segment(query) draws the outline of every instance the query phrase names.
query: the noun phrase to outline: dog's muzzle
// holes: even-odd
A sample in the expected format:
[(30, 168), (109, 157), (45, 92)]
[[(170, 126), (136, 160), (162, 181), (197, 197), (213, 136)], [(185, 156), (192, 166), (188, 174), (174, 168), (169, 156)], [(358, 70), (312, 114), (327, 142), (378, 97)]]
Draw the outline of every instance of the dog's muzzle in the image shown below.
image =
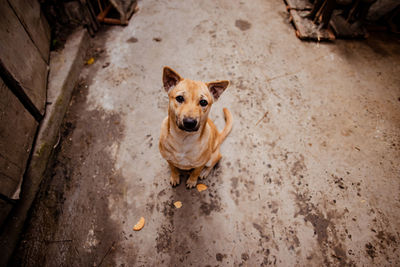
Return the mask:
[(199, 127), (198, 122), (196, 119), (190, 118), (184, 118), (182, 122), (183, 123), (177, 126), (182, 130), (189, 132), (193, 132), (197, 131)]

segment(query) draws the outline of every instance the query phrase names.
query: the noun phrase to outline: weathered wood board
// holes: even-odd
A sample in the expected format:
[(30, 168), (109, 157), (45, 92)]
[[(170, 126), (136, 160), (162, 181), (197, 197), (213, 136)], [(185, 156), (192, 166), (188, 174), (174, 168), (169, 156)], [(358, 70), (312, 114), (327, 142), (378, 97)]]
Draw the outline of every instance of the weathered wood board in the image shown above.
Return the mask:
[(13, 206), (12, 204), (8, 203), (1, 199), (0, 200), (0, 225), (2, 225), (2, 224), (10, 212)]
[(330, 25), (334, 31), (336, 36), (339, 38), (366, 38), (368, 37), (368, 33), (364, 26), (363, 25), (357, 22), (352, 24), (348, 23), (342, 16), (338, 14), (334, 14), (331, 19), (330, 21)]
[(17, 189), (18, 189), (23, 176), (32, 146), (38, 124), (36, 121), (7, 87), (0, 77), (0, 164), (0, 193), (10, 198), (12, 198)]
[(309, 12), (307, 11), (292, 10), (289, 11), (292, 18), (293, 23), (296, 29), (296, 34), (300, 40), (326, 41), (331, 41), (335, 40), (334, 34), (328, 29), (319, 29), (317, 24), (316, 26), (312, 21), (308, 19), (303, 17)]
[(312, 8), (312, 4), (307, 0), (285, 0), (287, 4), (288, 9), (303, 10), (311, 10)]
[(38, 1), (14, 0), (8, 0), (8, 2), (12, 8), (15, 12), (23, 26), (39, 51), (43, 59), (48, 63), (49, 59), (50, 43), (50, 29), (48, 24), (42, 12), (41, 13), (40, 5)]
[(46, 88), (47, 84), (48, 66), (22, 25), (20, 23), (18, 18), (6, 0), (0, 0), (0, 60), (8, 72), (12, 74), (14, 79), (21, 85), (25, 93), (42, 115), (44, 114), (46, 97)]

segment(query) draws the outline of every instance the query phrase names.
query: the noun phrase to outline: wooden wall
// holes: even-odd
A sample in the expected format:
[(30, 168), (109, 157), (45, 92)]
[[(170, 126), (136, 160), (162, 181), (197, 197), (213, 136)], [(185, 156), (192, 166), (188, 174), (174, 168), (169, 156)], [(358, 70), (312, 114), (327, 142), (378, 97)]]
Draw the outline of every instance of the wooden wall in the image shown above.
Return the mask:
[(47, 80), (49, 61), (50, 31), (37, 0), (0, 0), (0, 201), (0, 225), (14, 203), (13, 199), (19, 199), (19, 190), (34, 141), (38, 126), (45, 112)]

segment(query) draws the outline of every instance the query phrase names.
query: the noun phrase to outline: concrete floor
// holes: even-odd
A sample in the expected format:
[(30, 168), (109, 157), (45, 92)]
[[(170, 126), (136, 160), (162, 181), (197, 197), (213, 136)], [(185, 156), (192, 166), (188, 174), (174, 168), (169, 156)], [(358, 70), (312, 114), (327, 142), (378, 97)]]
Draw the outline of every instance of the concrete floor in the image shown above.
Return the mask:
[[(337, 41), (331, 44), (303, 42), (297, 39), (282, 0), (228, 1), (167, 1), (139, 1), (139, 13), (133, 16), (128, 27), (113, 27), (97, 36), (93, 41), (92, 55), (97, 59), (94, 64), (85, 67), (80, 85), (76, 90), (66, 119), (58, 154), (33, 209), (30, 222), (12, 262), (17, 265), (42, 266), (254, 266), (268, 265), (289, 266), (345, 266), (400, 265), (400, 41), (389, 37), (373, 35), (366, 41)], [(183, 184), (173, 189), (169, 184), (169, 168), (158, 152), (158, 139), (161, 123), (167, 112), (167, 96), (162, 88), (162, 66), (171, 66), (184, 77), (206, 81), (229, 78), (231, 85), (212, 108), (211, 117), (221, 130), (224, 124), (221, 108), (228, 107), (234, 116), (234, 129), (221, 147), (222, 159), (214, 171), (204, 182), (210, 188), (200, 193), (195, 189), (187, 190)], [(147, 221), (142, 231), (134, 232), (132, 228), (142, 215)], [(182, 201), (183, 207), (177, 210), (173, 205), (173, 201)]]

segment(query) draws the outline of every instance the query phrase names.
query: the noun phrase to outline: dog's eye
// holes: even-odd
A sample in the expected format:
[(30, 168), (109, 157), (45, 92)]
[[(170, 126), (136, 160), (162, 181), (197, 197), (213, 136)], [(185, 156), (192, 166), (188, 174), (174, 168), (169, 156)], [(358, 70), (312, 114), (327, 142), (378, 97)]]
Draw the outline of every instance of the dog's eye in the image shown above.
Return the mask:
[(200, 100), (199, 104), (204, 107), (208, 105), (208, 102), (207, 101), (203, 99), (204, 100)]
[(179, 96), (176, 97), (176, 101), (180, 103), (184, 102), (184, 97), (179, 95)]

